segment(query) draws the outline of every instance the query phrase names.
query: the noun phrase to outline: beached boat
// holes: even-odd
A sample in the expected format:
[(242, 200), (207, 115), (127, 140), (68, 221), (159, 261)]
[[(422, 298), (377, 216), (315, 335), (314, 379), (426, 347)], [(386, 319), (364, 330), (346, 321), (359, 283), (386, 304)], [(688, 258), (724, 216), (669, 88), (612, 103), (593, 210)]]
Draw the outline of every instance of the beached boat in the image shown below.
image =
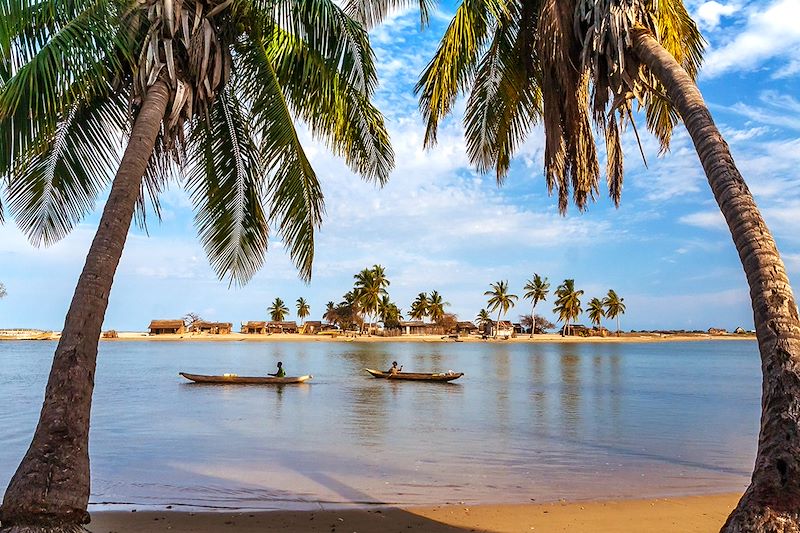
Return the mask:
[(448, 382), (460, 378), (464, 373), (449, 372), (443, 373), (420, 373), (400, 372), (393, 374), (386, 372), (365, 368), (365, 370), (375, 378), (380, 378), (398, 380), (429, 381), (433, 381)]
[(229, 384), (285, 384), (302, 383), (312, 379), (313, 376), (308, 375), (293, 377), (251, 376), (239, 376), (235, 374), (211, 375), (199, 375), (181, 372), (178, 374), (185, 378), (196, 383)]

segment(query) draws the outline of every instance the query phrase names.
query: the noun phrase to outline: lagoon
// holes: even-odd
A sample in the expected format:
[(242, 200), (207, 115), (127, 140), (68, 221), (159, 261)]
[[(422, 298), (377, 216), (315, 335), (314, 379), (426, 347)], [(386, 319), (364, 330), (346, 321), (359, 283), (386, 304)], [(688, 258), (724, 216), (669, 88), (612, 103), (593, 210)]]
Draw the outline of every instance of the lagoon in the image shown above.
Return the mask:
[[(658, 343), (526, 344), (485, 343), (163, 342), (112, 341), (100, 343), (90, 442), (92, 469), (91, 509), (159, 508), (234, 509), (310, 509), (387, 504), (407, 506), (462, 502), (466, 504), (648, 497), (742, 491), (747, 486), (754, 459), (760, 411), (760, 365), (755, 341), (710, 341)], [(5, 487), (30, 441), (38, 415), (55, 344), (48, 342), (0, 342), (0, 490)], [(280, 386), (190, 385), (177, 372), (262, 375), (273, 370), (280, 359), (290, 375), (314, 374), (309, 384)], [(409, 371), (461, 371), (466, 375), (451, 384), (385, 381), (369, 377), (362, 368), (387, 368), (395, 359)]]

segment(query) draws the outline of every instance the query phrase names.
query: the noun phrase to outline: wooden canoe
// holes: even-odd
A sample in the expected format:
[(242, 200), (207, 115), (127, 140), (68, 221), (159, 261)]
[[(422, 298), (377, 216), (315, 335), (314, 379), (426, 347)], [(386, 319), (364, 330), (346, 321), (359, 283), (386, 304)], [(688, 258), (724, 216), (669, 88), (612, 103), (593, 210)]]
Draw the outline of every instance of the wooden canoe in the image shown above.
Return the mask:
[(234, 374), (220, 375), (199, 375), (181, 372), (178, 374), (185, 378), (196, 383), (231, 384), (283, 384), (302, 383), (311, 379), (314, 376), (308, 375), (293, 377), (283, 377), (283, 378), (267, 376), (239, 376)]
[(366, 368), (365, 370), (375, 378), (380, 378), (396, 380), (430, 381), (447, 382), (460, 378), (464, 373), (446, 372), (448, 373), (419, 373), (399, 372), (395, 374)]

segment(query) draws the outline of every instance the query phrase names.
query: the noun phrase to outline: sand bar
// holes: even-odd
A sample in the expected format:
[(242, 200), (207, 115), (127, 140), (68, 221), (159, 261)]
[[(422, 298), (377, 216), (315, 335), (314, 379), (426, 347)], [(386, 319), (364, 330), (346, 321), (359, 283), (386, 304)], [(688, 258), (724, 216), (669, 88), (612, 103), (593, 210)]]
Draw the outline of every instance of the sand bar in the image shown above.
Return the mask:
[[(114, 339), (100, 339), (109, 342), (132, 341), (232, 341), (255, 342), (344, 342), (367, 343), (398, 342), (455, 343), (453, 338), (436, 335), (405, 335), (394, 337), (371, 336), (363, 335), (354, 337), (342, 335), (336, 337), (328, 335), (278, 334), (244, 334), (240, 333), (220, 334), (202, 334), (194, 333), (151, 335), (139, 332), (118, 332), (119, 337)], [(460, 336), (458, 342), (477, 343), (635, 343), (660, 342), (713, 341), (756, 341), (755, 335), (743, 334), (712, 335), (708, 334), (665, 334), (625, 333), (621, 336), (597, 337), (562, 336), (558, 334), (538, 334), (531, 338), (526, 334), (506, 339), (501, 338), (484, 340), (479, 336)]]
[(229, 531), (233, 533), (279, 532), (290, 533), (401, 533), (412, 531), (435, 533), (522, 533), (588, 532), (595, 533), (717, 533), (738, 500), (739, 494), (714, 495), (635, 500), (507, 505), (482, 505), (469, 507), (454, 505), (404, 509), (392, 508), (345, 510), (198, 513), (166, 511), (128, 511), (96, 512), (88, 529), (93, 533), (142, 533), (147, 532), (192, 533), (212, 533)]

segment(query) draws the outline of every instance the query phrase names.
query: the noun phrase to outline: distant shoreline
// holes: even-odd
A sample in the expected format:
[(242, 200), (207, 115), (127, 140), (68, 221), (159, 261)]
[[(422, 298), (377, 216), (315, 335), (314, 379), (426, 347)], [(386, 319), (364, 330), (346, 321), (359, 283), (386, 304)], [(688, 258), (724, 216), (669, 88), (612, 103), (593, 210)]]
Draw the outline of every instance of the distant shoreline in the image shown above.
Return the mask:
[[(478, 336), (460, 336), (457, 341), (452, 337), (437, 335), (405, 335), (394, 337), (368, 336), (347, 336), (288, 334), (244, 334), (240, 333), (220, 334), (192, 333), (151, 335), (145, 332), (117, 332), (118, 338), (100, 338), (106, 342), (116, 342), (135, 341), (156, 342), (161, 341), (170, 342), (191, 341), (210, 342), (232, 341), (253, 342), (313, 342), (392, 343), (396, 342), (447, 343), (459, 342), (470, 343), (516, 344), (523, 343), (581, 343), (596, 344), (619, 343), (647, 343), (701, 341), (756, 341), (755, 334), (723, 334), (713, 335), (705, 333), (690, 334), (686, 333), (623, 333), (619, 338), (613, 335), (606, 337), (598, 337), (562, 336), (556, 333), (538, 334), (530, 338), (528, 333), (509, 338), (483, 339)], [(60, 333), (44, 333), (35, 338), (5, 338), (2, 340), (58, 340)]]

